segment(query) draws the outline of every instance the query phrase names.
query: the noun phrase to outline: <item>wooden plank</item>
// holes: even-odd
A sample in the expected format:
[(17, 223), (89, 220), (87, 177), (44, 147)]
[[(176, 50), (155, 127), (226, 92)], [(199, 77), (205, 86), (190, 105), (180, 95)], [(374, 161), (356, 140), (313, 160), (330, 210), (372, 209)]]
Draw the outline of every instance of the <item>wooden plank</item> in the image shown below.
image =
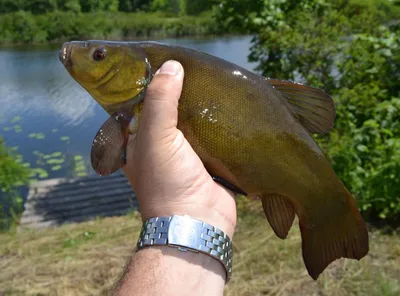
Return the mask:
[(49, 192), (60, 192), (64, 195), (69, 194), (74, 194), (82, 190), (95, 191), (107, 186), (130, 186), (130, 184), (126, 178), (107, 179), (103, 179), (97, 182), (76, 181), (75, 183), (68, 183), (68, 186), (62, 186), (63, 184), (58, 184), (53, 186), (45, 187), (41, 186), (35, 187), (30, 191), (30, 195), (28, 196), (28, 200), (33, 197), (38, 198), (47, 196)]
[(77, 203), (68, 203), (64, 204), (60, 207), (48, 206), (39, 206), (31, 204), (25, 207), (25, 211), (26, 215), (32, 214), (40, 212), (44, 213), (49, 212), (53, 213), (54, 215), (59, 214), (67, 214), (74, 211), (78, 208), (94, 207), (97, 207), (104, 204), (113, 204), (118, 203), (124, 205), (128, 207), (132, 205), (138, 206), (135, 195), (131, 195), (119, 195), (116, 197), (105, 196), (102, 198), (95, 198), (79, 202), (79, 207), (77, 207)]
[(63, 214), (57, 213), (42, 214), (36, 213), (37, 214), (32, 213), (21, 218), (20, 223), (22, 225), (32, 224), (40, 222), (50, 221), (54, 221), (58, 224), (61, 224), (74, 221), (85, 221), (85, 219), (89, 219), (90, 217), (105, 216), (112, 216), (116, 212), (127, 214), (130, 211), (134, 210), (134, 208), (120, 203), (114, 204), (108, 204), (97, 206), (94, 209), (93, 207), (78, 209), (76, 211)]
[(101, 197), (93, 196), (93, 198), (82, 200), (78, 200), (78, 202), (74, 202), (58, 204), (47, 204), (39, 203), (41, 204), (36, 204), (32, 202), (25, 206), (25, 210), (27, 213), (31, 212), (44, 211), (49, 210), (53, 212), (64, 211), (72, 210), (78, 207), (80, 208), (87, 206), (95, 206), (106, 203), (128, 203), (132, 201), (136, 201), (136, 196), (132, 192), (128, 192), (124, 194), (112, 195), (105, 195)]
[(135, 194), (124, 174), (118, 174), (105, 177), (94, 176), (79, 178), (63, 178), (41, 181), (34, 184), (30, 187), (27, 200), (25, 204), (25, 209), (20, 221), (21, 227), (42, 228), (55, 226), (66, 223), (76, 222), (80, 222), (92, 219), (98, 216), (112, 216), (125, 214), (130, 211), (138, 208), (138, 203)]
[(44, 180), (37, 182), (36, 182), (31, 186), (34, 188), (44, 188), (58, 186), (68, 186), (72, 183), (86, 182), (101, 183), (105, 180), (123, 179), (127, 180), (126, 179), (125, 175), (122, 173), (116, 173), (114, 174), (109, 176), (103, 177), (96, 175), (89, 176), (85, 177), (65, 178), (57, 178)]
[(89, 185), (83, 186), (77, 186), (68, 190), (61, 189), (56, 187), (54, 188), (50, 188), (45, 191), (38, 192), (31, 196), (30, 199), (34, 198), (36, 199), (45, 198), (50, 195), (54, 198), (58, 197), (62, 198), (65, 196), (72, 196), (87, 193), (91, 193), (101, 191), (107, 189), (122, 188), (126, 188), (132, 190), (130, 184), (122, 182), (105, 182), (100, 186), (93, 186)]
[(95, 199), (99, 199), (105, 197), (111, 198), (118, 195), (135, 195), (131, 187), (125, 188), (117, 187), (113, 187), (109, 186), (111, 187), (100, 191), (95, 191), (91, 193), (78, 192), (74, 195), (70, 195), (62, 197), (58, 197), (51, 194), (44, 198), (31, 198), (27, 203), (28, 205), (32, 204), (38, 207), (43, 206), (52, 206), (57, 207), (58, 205), (63, 206), (63, 204), (82, 202), (86, 200)]

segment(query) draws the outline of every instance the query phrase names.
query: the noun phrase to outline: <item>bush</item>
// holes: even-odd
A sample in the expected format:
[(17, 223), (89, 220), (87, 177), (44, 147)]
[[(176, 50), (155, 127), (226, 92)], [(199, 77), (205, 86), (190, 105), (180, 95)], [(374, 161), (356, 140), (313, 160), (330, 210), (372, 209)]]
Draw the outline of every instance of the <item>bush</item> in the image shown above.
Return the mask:
[(83, 1), (80, 1), (80, 5), (82, 8), (82, 12), (91, 12), (108, 11), (113, 12), (118, 10), (119, 5), (119, 1), (117, 0), (87, 0)]
[(0, 43), (24, 43), (41, 42), (46, 41), (47, 37), (47, 32), (41, 28), (40, 23), (41, 16), (34, 16), (29, 12), (21, 11), (4, 15), (0, 19)]
[(22, 163), (21, 156), (5, 146), (2, 139), (0, 137), (0, 186), (1, 190), (0, 195), (0, 231), (6, 229), (10, 224), (10, 220), (17, 219), (22, 212), (22, 199), (18, 196), (17, 187), (27, 184), (29, 176), (29, 170)]
[(316, 136), (317, 141), (327, 153), (335, 170), (339, 177), (356, 197), (363, 213), (370, 221), (383, 220), (387, 222), (399, 222), (400, 212), (400, 123), (400, 49), (399, 8), (389, 1), (381, 0), (337, 0), (333, 1), (321, 0), (305, 0), (295, 1), (283, 0), (257, 1), (243, 0), (225, 0), (215, 12), (219, 25), (224, 28), (232, 28), (255, 35), (251, 49), (250, 60), (258, 63), (257, 69), (266, 77), (294, 80), (325, 89), (333, 96), (336, 105), (337, 117), (334, 130), (326, 136)]
[(67, 1), (62, 0), (58, 0), (58, 8), (64, 11), (68, 11), (72, 12), (77, 13), (81, 12), (81, 5), (79, 0), (65, 0)]
[(23, 1), (24, 0), (0, 0), (0, 13), (7, 13), (14, 12), (20, 10), (22, 10), (24, 6)]
[(13, 13), (7, 14), (0, 18), (0, 43), (29, 43), (52, 42), (61, 42), (74, 39), (92, 39), (96, 38), (107, 39), (121, 39), (141, 37), (169, 37), (216, 34), (221, 33), (218, 29), (215, 20), (211, 18), (210, 14), (204, 14), (201, 16), (189, 16), (173, 17), (158, 13), (130, 13), (112, 12), (75, 13), (71, 11), (56, 11), (49, 13), (35, 16), (28, 12), (20, 11)]

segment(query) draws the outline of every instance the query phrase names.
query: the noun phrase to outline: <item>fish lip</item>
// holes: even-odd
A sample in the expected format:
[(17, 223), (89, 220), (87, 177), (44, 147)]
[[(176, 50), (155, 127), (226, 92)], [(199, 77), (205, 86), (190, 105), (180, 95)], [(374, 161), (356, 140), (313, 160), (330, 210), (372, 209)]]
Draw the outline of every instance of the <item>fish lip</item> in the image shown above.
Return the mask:
[(72, 47), (71, 43), (67, 42), (63, 44), (63, 45), (59, 52), (59, 58), (63, 65), (67, 68), (71, 68), (72, 66), (71, 55), (72, 51)]

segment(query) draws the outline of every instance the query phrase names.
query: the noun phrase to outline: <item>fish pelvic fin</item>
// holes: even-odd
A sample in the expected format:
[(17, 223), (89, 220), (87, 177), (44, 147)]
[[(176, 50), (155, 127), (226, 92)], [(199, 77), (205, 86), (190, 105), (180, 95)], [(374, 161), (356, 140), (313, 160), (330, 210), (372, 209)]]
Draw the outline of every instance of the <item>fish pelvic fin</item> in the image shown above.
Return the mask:
[(344, 258), (355, 259), (359, 260), (365, 256), (369, 250), (369, 240), (367, 228), (364, 221), (359, 212), (354, 199), (350, 193), (345, 188), (346, 202), (346, 210), (342, 215), (334, 216), (332, 221), (327, 220), (319, 225), (308, 225), (304, 218), (299, 217), (299, 222), (302, 238), (302, 252), (304, 262), (310, 276), (316, 280), (323, 271), (329, 264), (337, 259)]
[(99, 130), (93, 141), (91, 152), (91, 164), (96, 173), (102, 176), (110, 175), (122, 167), (126, 164), (126, 150), (129, 134), (129, 125), (132, 117), (129, 114), (118, 112), (112, 115), (103, 125)]
[(282, 239), (286, 238), (295, 218), (295, 211), (293, 206), (290, 200), (283, 196), (276, 194), (270, 194), (272, 195), (267, 195), (261, 198), (263, 209), (269, 223), (272, 228), (277, 236)]

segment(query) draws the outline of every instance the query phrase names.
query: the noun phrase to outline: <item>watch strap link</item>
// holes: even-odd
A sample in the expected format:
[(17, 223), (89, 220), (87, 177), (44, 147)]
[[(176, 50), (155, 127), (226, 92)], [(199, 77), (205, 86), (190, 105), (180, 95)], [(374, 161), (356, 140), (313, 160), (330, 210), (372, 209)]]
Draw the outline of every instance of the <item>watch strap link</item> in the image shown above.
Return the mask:
[(227, 282), (231, 279), (232, 271), (232, 243), (230, 238), (221, 230), (211, 225), (188, 216), (173, 215), (169, 217), (156, 217), (148, 219), (144, 223), (138, 240), (137, 247), (138, 250), (150, 246), (158, 246), (163, 245), (175, 247), (182, 251), (188, 251), (205, 253), (221, 262), (225, 267), (227, 275)]

